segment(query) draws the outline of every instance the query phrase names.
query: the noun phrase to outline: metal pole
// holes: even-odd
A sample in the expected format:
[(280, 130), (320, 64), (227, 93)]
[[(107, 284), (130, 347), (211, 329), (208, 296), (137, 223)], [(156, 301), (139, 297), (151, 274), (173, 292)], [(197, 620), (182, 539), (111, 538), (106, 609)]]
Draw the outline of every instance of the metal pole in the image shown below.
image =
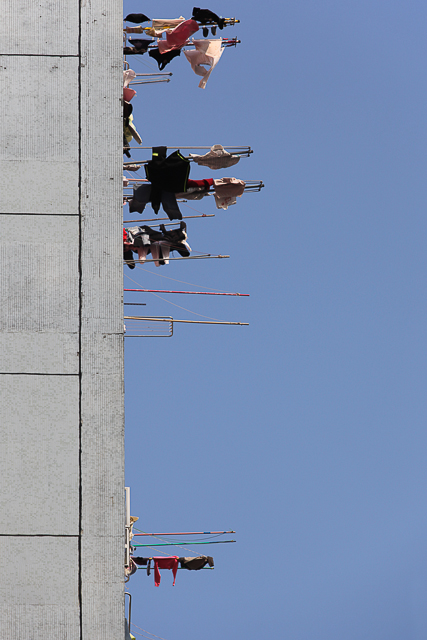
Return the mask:
[[(168, 218), (155, 218), (157, 219), (139, 220), (125, 220), (124, 219), (123, 224), (133, 223), (136, 222), (140, 222), (143, 224), (147, 223), (145, 222), (150, 222), (165, 221), (170, 219)], [(215, 217), (215, 214), (201, 214), (203, 215), (189, 216), (183, 216), (182, 219), (191, 219), (200, 218)], [(180, 222), (180, 220), (175, 221), (177, 222), (170, 222), (165, 225), (165, 226), (169, 226)], [(157, 225), (152, 225), (155, 226), (159, 226)]]
[(182, 542), (172, 543), (150, 544), (133, 544), (132, 547), (153, 547), (174, 546), (189, 545), (212, 544), (235, 543), (237, 540), (230, 540), (226, 541), (216, 541), (194, 542)]
[[(169, 146), (168, 149), (178, 149), (176, 150), (185, 149), (211, 149), (211, 146)], [(238, 146), (221, 145), (226, 149), (242, 149), (246, 150), (246, 149), (250, 150), (252, 148), (249, 146), (244, 145)], [(152, 149), (153, 147), (152, 146), (146, 147), (148, 146), (140, 146), (139, 149)]]
[(175, 258), (160, 259), (156, 260), (152, 259), (146, 260), (132, 260), (124, 261), (124, 264), (127, 264), (127, 262), (131, 262), (137, 264), (142, 264), (147, 263), (158, 262), (161, 260), (187, 260), (192, 259), (190, 260), (199, 259), (230, 258), (230, 255), (217, 255), (213, 256), (208, 254), (206, 255), (194, 256)]
[(187, 535), (194, 535), (217, 534), (228, 534), (237, 533), (233, 530), (228, 531), (214, 531), (192, 532), (185, 532), (163, 533), (135, 533), (134, 536), (154, 536)]
[(171, 320), (167, 319), (163, 319), (152, 317), (144, 317), (128, 316), (124, 316), (124, 320), (138, 320), (153, 321), (175, 323), (173, 322), (182, 323), (210, 324), (226, 325), (249, 326), (249, 323), (235, 322), (208, 321), (201, 321), (181, 320), (173, 319)]
[(161, 76), (171, 76), (174, 74), (170, 72), (156, 72), (154, 73), (136, 73), (136, 77), (142, 77)]
[(129, 86), (139, 85), (153, 83), (160, 83), (165, 82), (167, 83), (171, 81), (170, 78), (165, 78), (163, 79), (150, 80), (142, 81), (133, 81), (129, 82)]
[(208, 295), (231, 296), (245, 296), (249, 298), (250, 294), (231, 293), (209, 292), (198, 292), (184, 291), (162, 290), (138, 289), (125, 288), (124, 291), (143, 292), (164, 293), (187, 294)]

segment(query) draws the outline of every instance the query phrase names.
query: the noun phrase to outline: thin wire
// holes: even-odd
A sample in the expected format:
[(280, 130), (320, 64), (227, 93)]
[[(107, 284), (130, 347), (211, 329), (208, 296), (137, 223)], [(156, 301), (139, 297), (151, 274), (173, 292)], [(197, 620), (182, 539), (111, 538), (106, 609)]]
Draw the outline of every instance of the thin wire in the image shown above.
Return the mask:
[[(132, 625), (133, 626), (139, 629), (144, 632), (149, 634), (149, 635), (159, 639), (160, 640), (165, 640), (165, 639), (154, 634), (152, 634), (144, 629), (138, 626), (133, 623), (131, 623)], [(137, 634), (140, 635), (142, 634)]]
[[(197, 557), (197, 552), (196, 552), (193, 550), (191, 550), (181, 545), (173, 545), (183, 549), (193, 554)], [(156, 547), (144, 547), (150, 549), (157, 551), (158, 550), (165, 555), (167, 556), (171, 555), (169, 553), (159, 549)], [(153, 537), (164, 541), (163, 538), (161, 538), (157, 536), (153, 536)]]
[(222, 322), (218, 319), (206, 316), (203, 315), (190, 310), (183, 307), (174, 303), (169, 300), (163, 298), (157, 294), (153, 293), (150, 294), (153, 295), (166, 302), (183, 310), (193, 314), (207, 319), (212, 320), (219, 322)]
[[(152, 295), (159, 298), (164, 301), (185, 311), (189, 312), (197, 316), (199, 316), (207, 319), (212, 320), (219, 322), (220, 322), (219, 319), (213, 318), (199, 314), (193, 311), (187, 309), (168, 300), (163, 298), (157, 294), (155, 293), (151, 293), (151, 295)], [(124, 275), (130, 280), (136, 284), (140, 285), (126, 274)], [(141, 265), (136, 265), (137, 267)]]
[[(148, 639), (149, 640), (153, 640), (151, 636), (150, 634), (150, 636), (136, 632), (133, 628), (131, 633)], [(134, 626), (137, 626), (132, 624), (134, 623), (130, 623)], [(158, 638), (160, 637), (156, 636), (154, 637)], [(137, 628), (139, 628), (138, 626)], [(165, 640), (164, 638), (163, 640)]]
[[(194, 539), (194, 542), (208, 540), (219, 537), (226, 534), (216, 534), (218, 535), (208, 537), (206, 538), (200, 538)], [(169, 538), (158, 538), (166, 542), (173, 542), (176, 540)], [(155, 537), (157, 536), (152, 536)]]
[(151, 549), (157, 552), (158, 550), (161, 554), (162, 553), (167, 556), (169, 556), (169, 553), (162, 550), (158, 549), (154, 547), (147, 547), (145, 548)]
[(191, 206), (184, 202), (181, 203), (181, 204), (188, 207), (189, 208), (199, 213), (203, 214), (204, 213), (200, 211)]
[[(203, 285), (198, 285), (196, 284), (183, 281), (170, 277), (164, 275), (156, 272), (152, 271), (145, 270), (145, 273), (148, 273), (161, 277), (177, 282), (190, 285), (196, 287), (209, 289), (213, 291), (227, 293), (229, 293), (227, 291), (214, 289)], [(142, 285), (138, 285), (141, 286), (142, 288)]]
[[(195, 539), (195, 541), (200, 540), (207, 540), (219, 537), (223, 535), (225, 535), (225, 533), (221, 533), (219, 534), (218, 534), (207, 537)], [(165, 537), (163, 538), (159, 538), (165, 541), (174, 541), (174, 538)], [(139, 533), (143, 533), (147, 534), (147, 532), (140, 530), (135, 527), (132, 528)], [(155, 536), (149, 536), (152, 537), (157, 537)]]
[(141, 286), (140, 283), (139, 283), (134, 280), (126, 273), (123, 275), (128, 278), (130, 280), (135, 284), (138, 284), (136, 285)]
[[(167, 542), (171, 541), (166, 538), (161, 537), (157, 536), (149, 536), (151, 537), (159, 539), (163, 541)], [(181, 545), (176, 545), (174, 546), (179, 546), (185, 550), (196, 554), (196, 552), (188, 549), (184, 547)], [(135, 528), (135, 530), (140, 532), (143, 533), (147, 533), (147, 532)], [(152, 548), (154, 547), (150, 547), (148, 548)]]
[[(135, 59), (137, 57), (135, 56), (132, 57), (134, 58), (137, 63), (142, 64), (147, 67), (154, 71), (156, 71), (156, 70), (155, 66), (147, 63), (140, 59)], [(130, 42), (132, 42), (131, 40)]]
[[(143, 175), (142, 177), (139, 173), (139, 169), (138, 171), (129, 171), (129, 170), (124, 168), (123, 171), (129, 174), (130, 174), (129, 177), (132, 177), (132, 175), (136, 175), (142, 179), (143, 179)], [(134, 185), (128, 185), (127, 189), (128, 188), (130, 188)]]

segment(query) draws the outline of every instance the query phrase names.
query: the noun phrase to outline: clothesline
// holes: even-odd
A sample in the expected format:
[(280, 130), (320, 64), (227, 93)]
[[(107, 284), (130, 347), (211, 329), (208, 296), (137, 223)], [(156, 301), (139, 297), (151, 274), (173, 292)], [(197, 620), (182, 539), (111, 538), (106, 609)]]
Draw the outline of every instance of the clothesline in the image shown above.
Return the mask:
[[(169, 218), (155, 218), (157, 219), (139, 220), (127, 220), (123, 221), (123, 224), (139, 222), (143, 224), (147, 222), (151, 222), (169, 220)], [(215, 214), (201, 214), (203, 215), (193, 216), (183, 216), (182, 219), (190, 219), (208, 217), (215, 217)], [(164, 225), (165, 226), (170, 226), (174, 224), (176, 224), (176, 222), (170, 222)], [(156, 224), (151, 226), (161, 226)]]
[[(265, 186), (262, 180), (244, 180), (245, 184), (244, 188), (243, 188), (245, 192), (259, 192)], [(124, 186), (123, 189), (133, 189), (133, 186), (139, 184), (147, 184), (147, 180), (140, 178), (142, 179), (129, 179), (129, 181), (132, 181), (132, 185)], [(133, 196), (130, 194), (124, 194), (124, 197), (128, 197), (132, 199)], [(214, 192), (208, 192), (204, 195), (214, 195)], [(185, 198), (179, 198), (179, 201), (183, 201)], [(134, 147), (130, 147), (131, 149)]]
[(237, 540), (228, 540), (226, 541), (212, 541), (194, 542), (170, 543), (150, 544), (152, 545), (144, 544), (132, 544), (133, 547), (153, 547), (174, 546), (179, 546), (183, 544), (195, 545), (208, 544), (214, 544), (235, 543)]
[[(253, 152), (252, 148), (248, 150), (240, 151), (234, 151), (232, 152), (234, 156), (245, 157), (249, 157)], [(148, 164), (151, 160), (144, 160), (140, 161), (126, 163), (127, 165), (134, 166), (138, 165), (141, 167), (146, 164)], [(195, 159), (190, 156), (184, 156), (185, 159), (191, 162), (195, 162)], [(141, 147), (128, 147), (131, 149), (141, 149)], [(195, 147), (191, 147), (189, 148), (195, 149)], [(170, 149), (175, 148), (173, 147), (169, 147)]]
[[(171, 76), (174, 74), (170, 72), (162, 72), (158, 71), (160, 72), (144, 73), (137, 73), (136, 72), (135, 77), (142, 77), (161, 76)], [(129, 81), (132, 82), (132, 81), (133, 80)]]
[[(168, 83), (171, 81), (170, 78), (163, 78), (161, 79), (157, 79), (141, 81), (131, 82), (130, 81), (129, 85), (140, 85), (152, 83)], [(172, 75), (174, 74), (170, 74), (168, 75)]]
[[(186, 291), (164, 290), (142, 289), (136, 289), (124, 288), (123, 290), (126, 292), (139, 292), (162, 293), (182, 294), (205, 295), (230, 296), (249, 297), (251, 294), (229, 293), (205, 292)], [(143, 535), (141, 534), (134, 534), (137, 535)]]
[[(172, 257), (166, 258), (169, 260), (186, 260), (209, 259), (213, 259), (230, 258), (230, 255), (213, 255), (208, 254), (204, 255), (197, 256), (181, 257)], [(159, 260), (154, 260), (150, 259), (146, 260), (141, 260), (133, 259), (128, 261), (130, 262), (139, 263), (143, 264), (152, 262), (156, 262)], [(128, 262), (124, 261), (124, 265)]]
[(154, 536), (187, 535), (199, 535), (222, 534), (231, 534), (237, 532), (233, 530), (228, 531), (211, 531), (195, 532), (191, 532), (157, 533), (149, 533), (143, 532), (135, 533), (134, 536)]
[[(243, 326), (249, 326), (249, 323), (236, 322), (204, 321), (182, 320), (173, 319), (173, 318), (168, 319), (164, 318), (148, 317), (124, 316), (124, 320), (138, 320), (149, 321), (175, 323), (173, 322), (182, 323), (210, 324), (226, 325)], [(197, 544), (192, 542), (190, 543), (181, 543), (184, 544)]]
[[(169, 146), (166, 148), (171, 149), (179, 150), (182, 149), (207, 149), (207, 150), (211, 149), (211, 146)], [(237, 146), (221, 145), (226, 149), (244, 149), (251, 150), (251, 146), (241, 145)], [(150, 150), (154, 147), (151, 146), (140, 146), (136, 148)], [(132, 164), (131, 162), (128, 164)]]
[[(221, 38), (222, 49), (223, 48), (234, 46), (241, 43), (241, 41), (235, 37), (230, 39), (226, 38)], [(195, 47), (194, 43), (187, 41), (183, 46), (185, 49), (189, 47)], [(154, 43), (147, 45), (147, 49), (154, 49), (158, 48), (158, 44)], [(132, 37), (128, 37), (126, 43), (132, 46)], [(143, 50), (140, 55), (142, 55), (147, 51)], [(136, 32), (131, 32), (134, 33)]]
[[(234, 18), (222, 18), (223, 26), (233, 26), (236, 24), (240, 24), (240, 19)], [(202, 27), (207, 25), (210, 27), (215, 26), (219, 26), (219, 23), (216, 21), (201, 21), (197, 20)], [(143, 29), (150, 29), (153, 27), (143, 27)], [(128, 21), (134, 24), (136, 23), (133, 20)], [(145, 20), (141, 22), (151, 21), (152, 23), (152, 20)], [(127, 22), (126, 18), (122, 21)], [(122, 30), (125, 31), (127, 27)], [(154, 19), (155, 21), (160, 19)], [(166, 18), (164, 21), (167, 22)]]
[[(244, 190), (247, 191), (255, 189), (259, 190), (263, 188), (265, 186), (262, 180), (245, 180), (245, 185)], [(133, 184), (141, 184), (149, 182), (145, 179), (129, 179), (130, 182), (132, 180)], [(129, 189), (134, 185), (132, 185), (128, 187), (124, 187), (124, 189), (128, 188)], [(208, 191), (208, 195), (212, 195), (209, 193)]]
[[(201, 569), (197, 569), (200, 570), (214, 570), (214, 567), (202, 567)], [(137, 567), (138, 570), (142, 570), (146, 571), (146, 569), (143, 565), (142, 567)], [(182, 567), (178, 567), (177, 571), (178, 570), (187, 570), (186, 568)]]

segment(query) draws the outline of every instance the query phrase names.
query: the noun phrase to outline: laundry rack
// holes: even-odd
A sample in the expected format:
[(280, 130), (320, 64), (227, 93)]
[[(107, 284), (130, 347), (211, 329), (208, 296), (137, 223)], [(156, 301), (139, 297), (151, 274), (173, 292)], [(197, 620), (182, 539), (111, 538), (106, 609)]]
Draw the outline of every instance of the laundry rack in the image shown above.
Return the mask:
[[(236, 146), (230, 145), (225, 145), (224, 149), (233, 155), (239, 156), (240, 158), (249, 157), (253, 153), (253, 149), (247, 145), (240, 145)], [(133, 187), (144, 183), (149, 182), (144, 178), (136, 178), (126, 177), (128, 185), (124, 187), (124, 200), (131, 199), (133, 194)], [(266, 185), (260, 180), (245, 180), (246, 185), (244, 189), (246, 193), (255, 192), (259, 192)], [(195, 151), (204, 150), (208, 151), (213, 147), (209, 146), (167, 146), (168, 150), (190, 150)], [(134, 160), (123, 162), (123, 171), (131, 172), (125, 168), (129, 166), (141, 168), (151, 160)], [(128, 149), (137, 150), (152, 150), (151, 146), (132, 146)], [(195, 160), (190, 156), (185, 156), (191, 163)], [(211, 192), (206, 195), (213, 195)]]
[[(123, 30), (123, 47), (132, 46), (132, 38), (128, 36), (129, 33), (144, 34), (149, 27), (143, 27), (139, 25), (141, 30), (137, 30), (138, 27), (125, 27)], [(223, 48), (235, 47), (242, 42), (234, 36), (233, 38), (221, 38), (222, 49)], [(240, 22), (240, 20), (235, 18), (224, 18), (224, 27), (228, 26), (232, 26)], [(157, 48), (158, 46), (155, 39), (153, 37), (153, 42), (146, 47), (148, 48), (139, 54), (137, 53), (132, 55), (143, 55), (148, 50)], [(207, 22), (200, 25), (204, 30), (208, 27), (215, 29), (219, 25), (214, 22)], [(157, 82), (169, 82), (170, 79), (163, 78), (163, 79), (147, 81), (134, 84), (145, 84)], [(188, 40), (186, 44), (182, 47), (188, 49), (196, 46), (192, 41)], [(124, 53), (123, 58), (125, 68), (129, 68), (129, 64), (127, 61), (127, 56), (128, 54)]]
[[(137, 186), (148, 182), (147, 179), (140, 179), (128, 179), (128, 181), (132, 183), (123, 187), (123, 199), (127, 201), (133, 198), (133, 189)], [(259, 180), (245, 180), (244, 193), (251, 193), (260, 192), (264, 185), (263, 181)], [(212, 196), (215, 194), (213, 192), (209, 192), (204, 195), (207, 196)], [(180, 198), (177, 202), (186, 202), (185, 198)]]
[[(253, 152), (250, 146), (243, 145), (239, 146), (235, 146), (223, 145), (224, 149), (228, 151), (234, 155), (238, 155), (241, 157), (249, 157)], [(167, 150), (210, 150), (212, 146), (167, 146)], [(142, 165), (148, 163), (150, 160), (142, 160), (144, 161), (125, 162), (122, 164), (127, 165), (138, 164)], [(128, 147), (131, 149), (146, 150), (150, 150), (153, 148), (150, 146), (136, 146), (134, 147)], [(191, 161), (194, 160), (190, 157), (186, 158)]]

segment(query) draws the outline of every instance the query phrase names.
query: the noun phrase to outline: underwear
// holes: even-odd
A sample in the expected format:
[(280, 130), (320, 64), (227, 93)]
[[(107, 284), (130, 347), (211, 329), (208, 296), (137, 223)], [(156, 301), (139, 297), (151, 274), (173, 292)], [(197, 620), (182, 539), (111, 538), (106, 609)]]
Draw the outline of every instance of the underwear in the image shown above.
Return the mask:
[(150, 21), (150, 18), (141, 13), (131, 13), (133, 14), (128, 14), (124, 19), (124, 21), (135, 23), (139, 24), (148, 21)]
[(168, 63), (175, 57), (180, 56), (182, 50), (178, 49), (175, 49), (162, 54), (158, 48), (154, 48), (149, 51), (149, 56), (155, 59), (158, 64), (159, 70), (163, 70)]

